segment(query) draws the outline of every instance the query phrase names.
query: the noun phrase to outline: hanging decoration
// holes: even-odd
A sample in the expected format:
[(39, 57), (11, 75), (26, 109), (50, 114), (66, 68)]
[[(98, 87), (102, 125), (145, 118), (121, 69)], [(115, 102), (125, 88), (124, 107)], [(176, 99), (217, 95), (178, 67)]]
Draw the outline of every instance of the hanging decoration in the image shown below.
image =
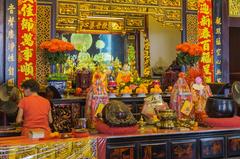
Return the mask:
[(133, 45), (129, 45), (128, 48), (128, 63), (130, 67), (130, 70), (133, 71), (136, 69), (136, 54), (135, 49)]
[(5, 30), (6, 34), (5, 38), (6, 38), (5, 57), (5, 62), (6, 60), (5, 67), (5, 79), (10, 87), (16, 84), (16, 70), (17, 72), (16, 65), (16, 59), (17, 45), (16, 47), (17, 41), (17, 4), (15, 0), (7, 0), (6, 3), (6, 15), (5, 24), (6, 22)]
[(212, 0), (202, 0), (198, 2), (198, 41), (200, 45), (201, 45), (203, 49), (203, 53), (201, 59), (199, 63), (200, 68), (203, 69), (204, 73), (204, 78), (205, 82), (209, 83), (214, 81), (214, 66), (213, 43), (213, 36), (212, 17)]
[(145, 40), (144, 38), (144, 77), (149, 77), (151, 76), (151, 72), (150, 59), (150, 42), (146, 34), (144, 36)]
[(24, 80), (33, 78), (34, 80), (36, 77), (36, 20), (36, 15), (37, 9), (36, 11), (37, 1), (35, 0), (18, 0), (18, 85), (20, 86), (21, 84)]
[(222, 81), (222, 61), (222, 1), (216, 0), (214, 0), (213, 3), (213, 16), (214, 16), (213, 20), (214, 24), (213, 23), (214, 31), (214, 61), (215, 67), (214, 65), (215, 77), (215, 82), (221, 83)]

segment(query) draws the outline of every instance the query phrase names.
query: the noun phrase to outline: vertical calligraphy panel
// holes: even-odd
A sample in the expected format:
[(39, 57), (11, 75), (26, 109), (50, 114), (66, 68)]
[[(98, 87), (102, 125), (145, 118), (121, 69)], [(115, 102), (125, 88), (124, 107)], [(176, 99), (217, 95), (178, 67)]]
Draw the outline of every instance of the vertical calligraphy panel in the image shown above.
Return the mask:
[(36, 25), (36, 21), (37, 1), (35, 0), (18, 0), (18, 85), (21, 85), (22, 82), (27, 79), (36, 78), (36, 29), (37, 29)]
[(201, 46), (202, 46), (203, 50), (203, 54), (199, 63), (200, 68), (203, 69), (204, 74), (204, 78), (205, 82), (209, 83), (214, 81), (214, 68), (213, 43), (213, 39), (212, 12), (212, 0), (202, 0), (198, 2), (198, 41)]
[(215, 78), (215, 82), (222, 82), (222, 71), (223, 73), (222, 63), (223, 59), (222, 58), (222, 1), (217, 0), (213, 0), (213, 19), (214, 25), (213, 23), (214, 33), (214, 64)]
[(6, 10), (5, 23), (5, 81), (9, 84), (7, 85), (12, 85), (12, 86), (16, 84), (17, 64), (16, 61), (17, 61), (16, 57), (17, 57), (17, 16), (17, 0), (7, 0), (5, 4), (6, 7), (5, 12)]

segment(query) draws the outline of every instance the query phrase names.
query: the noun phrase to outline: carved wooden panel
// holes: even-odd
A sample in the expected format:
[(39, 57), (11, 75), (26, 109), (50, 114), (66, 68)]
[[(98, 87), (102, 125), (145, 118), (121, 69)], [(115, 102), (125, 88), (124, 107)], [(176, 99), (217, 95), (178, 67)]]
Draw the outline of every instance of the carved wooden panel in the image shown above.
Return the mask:
[(229, 16), (232, 17), (240, 17), (240, 1), (238, 0), (230, 0), (228, 1), (229, 3)]
[(46, 78), (50, 72), (50, 69), (49, 64), (43, 56), (43, 52), (41, 51), (39, 47), (41, 43), (42, 42), (50, 39), (51, 37), (51, 12), (52, 6), (50, 5), (38, 5), (37, 12), (37, 44), (38, 48), (37, 49), (37, 67), (36, 69), (37, 73), (36, 78), (37, 76), (37, 81), (42, 85), (46, 84), (47, 83)]
[(171, 144), (171, 150), (172, 154), (171, 152), (172, 159), (196, 159), (197, 149), (196, 140), (181, 140), (183, 141), (179, 141), (173, 142)]
[(71, 130), (74, 126), (77, 118), (81, 117), (81, 106), (82, 105), (74, 103), (72, 104), (65, 103), (67, 104), (54, 104), (54, 106), (52, 108), (53, 122), (54, 120), (53, 125), (54, 131), (65, 132), (71, 132)]
[(78, 4), (73, 2), (74, 3), (70, 3), (64, 2), (63, 3), (59, 3), (58, 6), (58, 11), (60, 15), (67, 15), (74, 16), (78, 15)]
[(142, 18), (136, 18), (126, 19), (126, 27), (131, 28), (144, 28), (145, 24), (145, 18), (144, 17)]
[(186, 16), (187, 20), (186, 18), (187, 27), (186, 29), (187, 37), (187, 41), (191, 43), (198, 43), (198, 18), (196, 14), (187, 14)]
[(136, 145), (132, 144), (128, 144), (130, 145), (118, 146), (114, 147), (110, 146), (107, 146), (107, 158), (112, 159), (134, 159), (138, 156), (135, 156), (136, 152)]
[(227, 142), (228, 154), (227, 152), (228, 156), (228, 157), (239, 156), (240, 156), (240, 136), (236, 136), (232, 137), (228, 137)]
[(209, 158), (213, 159), (218, 158), (223, 158), (224, 156), (224, 138), (222, 137), (218, 137), (220, 138), (207, 138), (199, 140), (201, 141), (201, 158), (205, 159), (209, 159)]
[[(172, 1), (166, 0), (86, 0), (88, 1), (82, 0), (77, 1), (71, 0), (57, 0), (57, 30), (64, 31), (69, 31), (74, 32), (79, 29), (81, 23), (79, 20), (89, 19), (89, 16), (94, 16), (94, 17), (98, 16), (112, 18), (123, 18), (126, 30), (141, 29), (145, 29), (145, 18), (144, 20), (145, 15), (153, 15), (156, 20), (159, 21), (161, 27), (167, 28), (171, 27), (172, 28), (181, 28), (181, 17), (182, 5), (181, 0), (170, 0)], [(140, 19), (136, 19), (137, 16)], [(105, 21), (110, 21), (109, 19)]]
[(168, 158), (167, 153), (167, 143), (150, 143), (152, 144), (148, 143), (150, 144), (141, 144), (140, 147), (140, 159), (166, 159)]
[(160, 0), (159, 4), (160, 2), (160, 5), (165, 6), (171, 6), (176, 7), (180, 7), (182, 2), (181, 0)]
[(197, 11), (198, 9), (198, 0), (187, 0), (187, 10), (192, 10)]

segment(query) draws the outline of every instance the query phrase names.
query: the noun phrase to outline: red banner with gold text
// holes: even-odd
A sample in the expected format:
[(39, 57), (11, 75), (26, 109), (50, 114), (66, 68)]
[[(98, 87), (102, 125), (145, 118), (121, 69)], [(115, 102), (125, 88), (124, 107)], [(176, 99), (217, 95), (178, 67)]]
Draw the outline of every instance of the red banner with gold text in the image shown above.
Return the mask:
[(36, 5), (37, 7), (37, 1), (35, 0), (18, 0), (18, 86), (20, 86), (23, 81), (27, 79), (36, 78), (36, 16), (37, 10)]
[(198, 3), (198, 41), (201, 46), (202, 46), (203, 50), (203, 54), (201, 59), (199, 63), (200, 68), (203, 69), (204, 73), (204, 78), (205, 82), (209, 83), (214, 81), (214, 64), (213, 45), (213, 35), (212, 16), (212, 0), (199, 0)]

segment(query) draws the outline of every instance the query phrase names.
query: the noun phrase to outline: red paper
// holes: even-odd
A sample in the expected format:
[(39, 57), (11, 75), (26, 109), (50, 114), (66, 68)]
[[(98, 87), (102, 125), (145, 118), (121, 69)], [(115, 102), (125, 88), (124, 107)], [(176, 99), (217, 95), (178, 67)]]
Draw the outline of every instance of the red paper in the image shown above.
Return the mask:
[(27, 79), (35, 79), (36, 77), (36, 25), (36, 14), (37, 10), (36, 5), (37, 7), (37, 1), (35, 0), (18, 0), (18, 86), (20, 86), (23, 81)]
[(204, 78), (205, 82), (209, 83), (214, 81), (214, 64), (213, 45), (213, 36), (212, 17), (212, 0), (202, 0), (198, 2), (198, 41), (200, 46), (202, 46), (203, 50), (203, 54), (201, 59), (199, 63), (199, 67), (202, 69), (203, 69), (204, 74)]

